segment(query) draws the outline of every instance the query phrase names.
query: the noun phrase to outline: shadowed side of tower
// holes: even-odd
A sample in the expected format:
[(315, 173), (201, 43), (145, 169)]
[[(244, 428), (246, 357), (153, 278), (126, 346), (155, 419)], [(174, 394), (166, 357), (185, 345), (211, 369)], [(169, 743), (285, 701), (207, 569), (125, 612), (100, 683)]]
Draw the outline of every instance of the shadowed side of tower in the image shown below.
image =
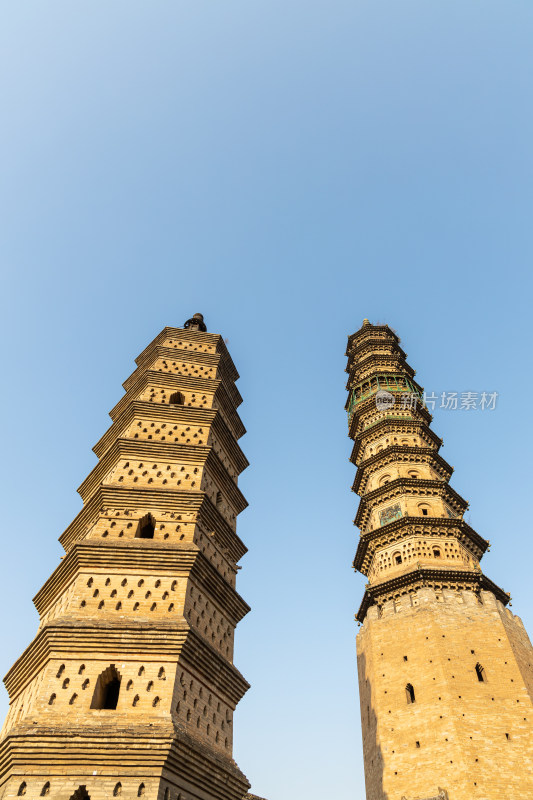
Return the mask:
[(242, 800), (250, 784), (232, 759), (233, 711), (249, 686), (233, 664), (234, 628), (250, 608), (234, 589), (238, 562), (247, 550), (236, 532), (236, 518), (247, 504), (238, 487), (238, 477), (248, 463), (237, 441), (245, 431), (236, 409), (242, 401), (235, 384), (238, 374), (221, 336), (208, 333), (201, 315), (195, 315), (181, 328), (165, 328), (138, 357), (136, 371), (123, 383), (126, 393), (111, 412), (112, 425), (93, 449), (100, 460), (79, 489), (84, 507), (60, 538), (67, 555), (34, 599), (41, 620), (37, 636), (4, 678), (11, 700), (0, 747), (0, 797), (48, 795), (59, 800), (99, 800), (120, 795), (158, 800)]
[(483, 574), (479, 563), (489, 544), (462, 519), (468, 503), (449, 486), (452, 469), (439, 453), (442, 442), (430, 428), (431, 416), (424, 404), (422, 391), (394, 332), (386, 325), (373, 326), (366, 319), (361, 329), (348, 338), (348, 433), (354, 441), (351, 460), (358, 467), (353, 489), (361, 498), (355, 521), (361, 533), (353, 566), (369, 579), (357, 617), (362, 626), (357, 637), (358, 667), (367, 800), (498, 800), (530, 796), (533, 792), (533, 649), (520, 619), (505, 608), (510, 596)]

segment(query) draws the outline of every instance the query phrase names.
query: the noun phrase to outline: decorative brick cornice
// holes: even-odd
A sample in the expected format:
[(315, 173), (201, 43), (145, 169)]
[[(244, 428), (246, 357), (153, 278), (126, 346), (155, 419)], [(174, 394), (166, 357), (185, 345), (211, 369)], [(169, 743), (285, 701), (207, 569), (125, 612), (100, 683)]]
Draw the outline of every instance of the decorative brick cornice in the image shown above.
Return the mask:
[[(179, 443), (129, 439), (117, 439), (80, 486), (78, 491), (83, 500), (87, 502), (121, 458), (143, 459), (182, 462), (204, 466), (207, 471), (214, 479), (238, 515), (249, 505), (235, 483), (228, 474), (212, 447), (195, 445), (194, 447)], [(167, 487), (158, 487), (165, 491)]]
[(384, 433), (397, 433), (401, 434), (408, 433), (417, 432), (434, 443), (438, 450), (444, 441), (434, 433), (426, 422), (415, 418), (405, 416), (400, 418), (392, 414), (386, 415), (381, 419), (370, 425), (357, 435), (352, 450), (350, 457), (350, 461), (356, 465), (360, 449), (366, 444), (367, 440), (377, 438)]
[(353, 384), (357, 384), (361, 380), (373, 372), (393, 371), (399, 374), (408, 374), (411, 379), (413, 379), (416, 371), (410, 366), (398, 350), (392, 349), (389, 353), (372, 353), (363, 360), (358, 360), (356, 364), (352, 361), (346, 385), (346, 390), (350, 390)]
[[(25, 765), (35, 774), (45, 774), (52, 780), (57, 777), (63, 783), (70, 773), (74, 779), (80, 770), (89, 774), (95, 771), (134, 778), (139, 777), (139, 764), (145, 770), (164, 771), (180, 778), (188, 784), (192, 782), (209, 796), (221, 800), (241, 800), (251, 785), (230, 757), (212, 747), (205, 741), (189, 734), (179, 722), (136, 723), (134, 728), (125, 720), (118, 719), (115, 711), (112, 722), (106, 723), (101, 719), (93, 726), (73, 723), (66, 726), (61, 719), (49, 724), (20, 724), (12, 728), (0, 747), (0, 782), (15, 765)], [(73, 749), (76, 754), (75, 764), (71, 761)]]
[[(359, 435), (358, 428), (359, 424), (369, 415), (376, 410), (375, 397), (375, 393), (360, 402), (356, 407), (352, 416), (349, 426), (349, 434), (350, 438), (354, 439)], [(429, 426), (433, 418), (427, 408), (419, 403), (417, 403), (416, 409), (409, 409), (403, 410), (400, 405), (399, 411), (403, 411), (406, 415), (406, 420), (413, 419), (423, 421)], [(402, 392), (397, 392), (400, 396)]]
[[(232, 401), (237, 408), (242, 402), (242, 398), (228, 371), (227, 364), (224, 360), (221, 353), (205, 353), (193, 350), (181, 350), (152, 343), (136, 361), (138, 365), (136, 370), (122, 384), (126, 391), (134, 384), (139, 375), (151, 368), (159, 358), (170, 361), (180, 361), (184, 363), (197, 364), (213, 367), (217, 370), (217, 379), (221, 380)], [(164, 374), (175, 374), (170, 372)]]
[(179, 514), (188, 513), (197, 513), (199, 521), (203, 522), (208, 530), (213, 531), (216, 539), (228, 552), (236, 564), (248, 550), (240, 539), (205, 493), (190, 490), (178, 491), (171, 490), (124, 488), (101, 485), (58, 540), (67, 551), (77, 540), (84, 539), (90, 527), (104, 510), (111, 508), (138, 513), (148, 511), (154, 512), (155, 517), (161, 511)]
[(380, 544), (384, 546), (392, 542), (401, 540), (409, 536), (417, 535), (430, 536), (455, 536), (478, 560), (483, 555), (489, 546), (489, 542), (472, 529), (463, 519), (404, 516), (381, 527), (361, 535), (352, 567), (366, 575), (370, 559)]
[(135, 364), (139, 364), (141, 360), (154, 344), (161, 345), (168, 339), (179, 339), (212, 346), (216, 348), (215, 352), (220, 352), (225, 363), (227, 369), (233, 381), (238, 381), (239, 374), (228, 351), (222, 336), (218, 334), (207, 333), (203, 333), (199, 331), (193, 331), (183, 328), (176, 328), (167, 326), (158, 335), (141, 353), (135, 360)]
[[(114, 422), (120, 416), (126, 406), (131, 402), (138, 399), (139, 395), (149, 386), (155, 386), (162, 387), (170, 391), (174, 391), (187, 389), (198, 393), (202, 392), (213, 395), (220, 407), (235, 438), (240, 438), (246, 431), (242, 422), (221, 380), (195, 378), (156, 371), (146, 371), (141, 373), (125, 394), (110, 412), (110, 417)], [(193, 406), (185, 406), (185, 408), (193, 408)]]
[(191, 577), (210, 594), (212, 602), (236, 625), (249, 612), (250, 607), (196, 546), (179, 542), (172, 544), (141, 539), (114, 541), (104, 541), (99, 539), (76, 542), (34, 598), (34, 603), (38, 612), (42, 616), (79, 572), (107, 570), (170, 575), (174, 577)]
[(370, 325), (370, 324), (361, 328), (353, 334), (348, 337), (348, 343), (346, 353), (348, 357), (352, 351), (357, 348), (368, 339), (376, 339), (376, 344), (384, 339), (393, 340), (397, 345), (401, 341), (395, 332), (387, 325)]
[[(123, 411), (93, 448), (97, 457), (101, 458), (117, 438), (121, 438), (122, 434), (136, 418), (169, 424), (184, 423), (190, 425), (200, 425), (211, 426), (213, 434), (220, 443), (239, 474), (250, 465), (236, 439), (227, 426), (219, 410), (215, 409), (206, 409), (198, 407), (166, 404), (133, 400)], [(188, 447), (193, 450), (198, 445), (189, 444)]]
[(218, 691), (236, 705), (249, 687), (240, 672), (183, 619), (178, 622), (151, 621), (149, 627), (144, 620), (134, 621), (126, 619), (120, 621), (67, 619), (60, 619), (45, 625), (3, 679), (11, 699), (15, 697), (42, 668), (48, 659), (72, 657), (83, 659), (100, 659), (112, 662), (123, 658), (152, 660), (181, 661), (206, 677)]
[[(392, 463), (397, 464), (403, 464), (407, 463), (415, 465), (419, 463), (431, 464), (435, 470), (441, 474), (443, 480), (448, 481), (453, 473), (453, 468), (434, 449), (421, 447), (396, 445), (388, 445), (381, 451), (371, 456), (359, 464), (354, 482), (351, 490), (358, 494), (363, 480), (367, 481), (374, 472)], [(416, 455), (417, 459), (409, 458)]]
[(509, 594), (495, 584), (481, 572), (474, 571), (422, 568), (418, 568), (392, 579), (371, 586), (367, 586), (364, 597), (356, 617), (359, 622), (363, 622), (369, 607), (379, 603), (388, 595), (405, 592), (406, 590), (413, 591), (419, 588), (448, 585), (456, 587), (461, 585), (466, 586), (477, 592), (483, 589), (489, 591), (506, 606), (510, 599)]
[(353, 523), (360, 528), (364, 528), (368, 521), (369, 516), (376, 501), (386, 502), (402, 496), (415, 496), (425, 497), (429, 495), (440, 497), (448, 502), (450, 506), (462, 513), (468, 506), (468, 502), (443, 481), (401, 477), (393, 480), (381, 487), (369, 492), (361, 498), (358, 510)]
[(367, 351), (374, 352), (377, 350), (385, 350), (390, 354), (398, 354), (404, 360), (408, 357), (402, 348), (393, 339), (367, 337), (360, 345), (347, 350), (346, 354), (348, 358), (348, 362), (345, 371), (350, 372), (356, 358), (359, 364), (362, 360), (361, 355)]

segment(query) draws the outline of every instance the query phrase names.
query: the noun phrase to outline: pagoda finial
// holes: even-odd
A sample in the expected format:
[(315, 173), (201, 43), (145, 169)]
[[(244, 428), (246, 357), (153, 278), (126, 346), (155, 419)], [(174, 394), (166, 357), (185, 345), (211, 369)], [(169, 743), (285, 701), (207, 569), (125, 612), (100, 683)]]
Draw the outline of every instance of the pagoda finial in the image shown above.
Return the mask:
[(184, 323), (184, 329), (199, 330), (205, 333), (207, 330), (203, 315), (199, 313), (196, 313), (189, 319)]
[(363, 321), (363, 327), (370, 325), (370, 323), (368, 319), (366, 317)]

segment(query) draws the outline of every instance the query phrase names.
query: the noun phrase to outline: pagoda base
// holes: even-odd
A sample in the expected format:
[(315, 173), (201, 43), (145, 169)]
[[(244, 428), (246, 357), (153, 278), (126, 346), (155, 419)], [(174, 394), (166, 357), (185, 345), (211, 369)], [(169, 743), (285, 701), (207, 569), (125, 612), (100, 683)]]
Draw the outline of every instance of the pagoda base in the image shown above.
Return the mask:
[(21, 795), (21, 791), (29, 797), (47, 796), (56, 800), (106, 800), (114, 796), (144, 797), (148, 800), (242, 800), (251, 786), (233, 760), (219, 753), (199, 739), (189, 736), (181, 727), (168, 724), (120, 727), (47, 727), (23, 724), (12, 728), (2, 744), (0, 752), (0, 798), (7, 800)]

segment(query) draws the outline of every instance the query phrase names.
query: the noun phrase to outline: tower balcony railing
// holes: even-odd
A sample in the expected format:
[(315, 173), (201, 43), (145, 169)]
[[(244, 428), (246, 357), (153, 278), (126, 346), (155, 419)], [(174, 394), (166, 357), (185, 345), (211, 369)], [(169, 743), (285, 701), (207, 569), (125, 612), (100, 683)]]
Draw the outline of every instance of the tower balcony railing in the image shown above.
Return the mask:
[(375, 375), (370, 378), (363, 381), (354, 387), (351, 392), (348, 404), (348, 422), (350, 423), (356, 407), (363, 401), (376, 394), (380, 390), (402, 395), (408, 394), (415, 395), (423, 404), (423, 398), (421, 392), (407, 376), (403, 375), (387, 373), (383, 373)]

